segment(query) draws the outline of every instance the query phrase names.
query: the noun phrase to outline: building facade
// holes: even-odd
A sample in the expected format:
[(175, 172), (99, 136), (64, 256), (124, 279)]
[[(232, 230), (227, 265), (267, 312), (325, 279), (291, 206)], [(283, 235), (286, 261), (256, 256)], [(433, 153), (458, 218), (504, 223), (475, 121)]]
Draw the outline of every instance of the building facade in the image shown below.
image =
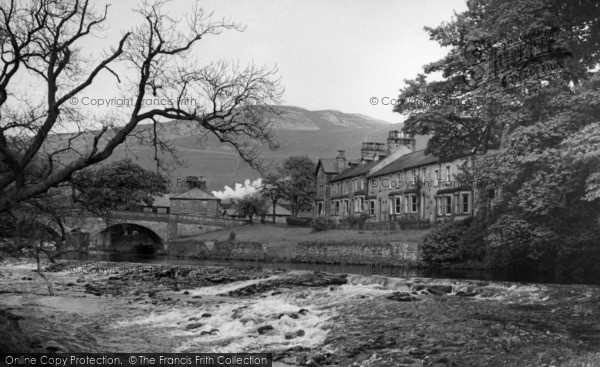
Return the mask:
[(315, 209), (315, 215), (325, 215), (329, 216), (331, 212), (331, 199), (332, 191), (331, 180), (349, 167), (349, 163), (345, 157), (345, 151), (339, 149), (337, 158), (322, 158), (318, 160), (315, 174), (316, 178), (316, 194), (314, 211)]
[(362, 144), (360, 161), (350, 162), (337, 174), (333, 172), (326, 176), (317, 172), (317, 194), (315, 215), (324, 215), (336, 220), (341, 220), (349, 216), (357, 216), (363, 213), (368, 213), (370, 222), (381, 222), (407, 220), (412, 221), (420, 220), (433, 222), (449, 218), (464, 218), (473, 215), (473, 190), (464, 182), (459, 182), (456, 177), (463, 165), (472, 163), (469, 157), (449, 162), (441, 162), (437, 157), (426, 155), (424, 149), (415, 151), (415, 139), (411, 136), (405, 136), (398, 131), (390, 131), (387, 144), (368, 142)]

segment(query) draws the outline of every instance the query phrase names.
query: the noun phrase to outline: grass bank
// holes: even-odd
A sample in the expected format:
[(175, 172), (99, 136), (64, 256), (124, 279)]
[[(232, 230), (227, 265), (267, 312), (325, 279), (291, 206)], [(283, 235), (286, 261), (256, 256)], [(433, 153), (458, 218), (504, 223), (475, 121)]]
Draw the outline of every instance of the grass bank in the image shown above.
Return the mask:
[(370, 231), (348, 230), (331, 230), (320, 232), (313, 232), (312, 228), (290, 227), (281, 227), (265, 224), (260, 224), (248, 225), (250, 224), (230, 229), (225, 229), (216, 231), (193, 237), (194, 240), (208, 240), (225, 241), (229, 239), (230, 232), (235, 232), (235, 241), (252, 242), (284, 242), (297, 243), (307, 241), (337, 241), (350, 240), (354, 241), (367, 240), (417, 242), (430, 230), (406, 230), (394, 232), (388, 231)]

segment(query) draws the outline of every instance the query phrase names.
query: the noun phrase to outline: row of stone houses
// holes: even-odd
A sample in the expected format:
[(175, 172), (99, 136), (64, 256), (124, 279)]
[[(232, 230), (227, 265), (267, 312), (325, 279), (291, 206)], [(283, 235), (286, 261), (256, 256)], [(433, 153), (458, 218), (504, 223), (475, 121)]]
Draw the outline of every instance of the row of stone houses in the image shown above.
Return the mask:
[(425, 150), (415, 150), (415, 138), (395, 130), (389, 132), (387, 143), (363, 142), (361, 150), (361, 158), (355, 161), (347, 160), (344, 151), (339, 151), (336, 158), (319, 159), (316, 171), (317, 192), (315, 202), (315, 215), (322, 215), (338, 220), (350, 216), (357, 216), (364, 213), (369, 215), (369, 221), (382, 222), (404, 220), (418, 220), (434, 222), (445, 218), (463, 218), (473, 215), (473, 192), (471, 188), (456, 180), (455, 176), (463, 164), (470, 164), (470, 157), (442, 163), (437, 157), (425, 154)]

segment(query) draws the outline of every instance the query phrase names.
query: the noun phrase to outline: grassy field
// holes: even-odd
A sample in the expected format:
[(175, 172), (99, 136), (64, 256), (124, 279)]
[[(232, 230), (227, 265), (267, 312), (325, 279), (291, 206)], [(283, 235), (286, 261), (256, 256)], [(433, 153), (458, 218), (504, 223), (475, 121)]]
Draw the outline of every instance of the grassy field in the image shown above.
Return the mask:
[(311, 228), (289, 227), (278, 227), (266, 224), (256, 224), (252, 225), (246, 225), (230, 229), (225, 229), (204, 234), (199, 236), (195, 236), (194, 239), (205, 240), (228, 240), (232, 231), (236, 234), (235, 241), (241, 241), (264, 242), (276, 242), (285, 241), (293, 243), (308, 241), (363, 240), (400, 241), (407, 242), (416, 242), (429, 231), (427, 230), (406, 230), (394, 232), (388, 231), (369, 231), (347, 230), (330, 230), (322, 232), (313, 232)]

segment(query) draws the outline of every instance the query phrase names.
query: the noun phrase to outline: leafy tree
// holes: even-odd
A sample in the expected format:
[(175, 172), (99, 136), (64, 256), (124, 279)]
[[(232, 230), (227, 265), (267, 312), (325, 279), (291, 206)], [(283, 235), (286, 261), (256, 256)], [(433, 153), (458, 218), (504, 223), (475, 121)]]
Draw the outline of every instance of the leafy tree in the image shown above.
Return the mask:
[(253, 225), (253, 219), (254, 215), (262, 214), (266, 212), (266, 204), (263, 198), (257, 194), (252, 195), (247, 195), (237, 201), (236, 206), (237, 214), (243, 217), (248, 217), (251, 225)]
[[(488, 261), (539, 270), (580, 269), (591, 253), (600, 254), (599, 232), (600, 204), (598, 197), (600, 170), (599, 138), (600, 96), (600, 78), (597, 67), (600, 62), (600, 4), (596, 2), (566, 2), (527, 0), (516, 3), (508, 0), (468, 0), (468, 10), (456, 16), (452, 21), (435, 28), (426, 28), (432, 39), (451, 49), (444, 58), (425, 66), (425, 74), (441, 73), (442, 80), (430, 81), (423, 74), (409, 81), (399, 96), (406, 101), (394, 110), (408, 115), (404, 130), (409, 133), (432, 134), (427, 150), (447, 161), (469, 153), (476, 156), (471, 167), (465, 167), (464, 177), (471, 177), (479, 184), (477, 192), (477, 212), (487, 221), (487, 235), (485, 239)], [(573, 55), (564, 60), (562, 72), (526, 79), (521, 88), (505, 88), (497, 82), (468, 85), (463, 75), (475, 59), (485, 57), (490, 48), (539, 30), (547, 30), (559, 28), (555, 37), (556, 47)], [(479, 40), (484, 40), (475, 51), (469, 48)]]
[(96, 168), (88, 168), (77, 173), (73, 178), (74, 197), (75, 201), (81, 203), (87, 210), (104, 215), (110, 210), (127, 209), (132, 209), (139, 206), (143, 203), (147, 205), (152, 205), (154, 195), (164, 195), (168, 190), (168, 178), (158, 173), (146, 170), (129, 159), (124, 159)]
[(283, 187), (283, 193), (285, 197), (292, 205), (292, 215), (296, 218), (300, 209), (308, 206), (312, 201), (316, 192), (315, 185), (315, 180), (314, 173), (317, 165), (308, 157), (297, 156), (295, 157), (290, 157), (284, 161), (279, 171), (280, 175), (284, 177)]
[[(428, 81), (426, 75), (419, 75), (416, 79), (404, 81), (407, 85), (401, 91), (399, 99), (405, 101), (394, 108), (396, 112), (409, 115), (403, 130), (408, 133), (433, 135), (427, 146), (428, 152), (449, 160), (465, 154), (479, 152), (484, 154), (490, 149), (498, 148), (504, 135), (523, 121), (513, 118), (534, 92), (540, 88), (540, 80), (532, 80), (522, 88), (509, 90), (498, 82), (477, 84), (474, 88), (465, 83), (465, 72), (475, 62), (485, 61), (490, 44), (500, 45), (524, 35), (531, 34), (541, 29), (559, 28), (560, 32), (556, 36), (556, 47), (568, 50), (573, 56), (566, 59), (564, 72), (543, 77), (549, 85), (566, 86), (589, 77), (589, 70), (593, 69), (600, 59), (600, 31), (599, 4), (595, 2), (563, 2), (530, 0), (520, 1), (517, 7), (511, 0), (468, 0), (467, 4), (468, 10), (459, 14), (451, 21), (434, 28), (426, 27), (431, 39), (451, 49), (445, 57), (423, 67), (426, 74), (442, 74), (442, 80)], [(483, 39), (482, 46), (470, 47)]]
[[(102, 55), (89, 57), (89, 46), (104, 32), (109, 6), (97, 12), (90, 0), (39, 0), (31, 1), (5, 0), (0, 8), (0, 213), (65, 182), (76, 172), (107, 159), (128, 137), (153, 148), (157, 166), (164, 168), (163, 153), (175, 153), (174, 149), (161, 134), (160, 121), (173, 120), (186, 121), (199, 136), (214, 135), (219, 141), (233, 146), (244, 161), (256, 168), (263, 167), (256, 151), (259, 144), (273, 149), (278, 146), (271, 132), (271, 123), (264, 114), (280, 114), (271, 106), (281, 97), (282, 90), (274, 68), (251, 66), (243, 67), (223, 61), (202, 65), (191, 55), (201, 40), (228, 30), (242, 31), (241, 25), (223, 20), (214, 20), (200, 8), (190, 9), (181, 20), (166, 14), (165, 1), (148, 2), (142, 0), (136, 12), (138, 22), (131, 31), (124, 33), (116, 45)], [(115, 79), (123, 95), (105, 97), (119, 108), (104, 115), (94, 114), (81, 105), (86, 89), (101, 79)], [(25, 180), (27, 170), (38, 160), (45, 162), (43, 175), (32, 181)], [(26, 86), (37, 82), (42, 93), (32, 95)], [(184, 103), (191, 95), (197, 103)], [(154, 98), (162, 103), (147, 103)], [(23, 83), (24, 77), (32, 83)]]
[(278, 203), (284, 199), (285, 185), (283, 178), (280, 174), (275, 173), (271, 173), (262, 179), (262, 185), (260, 191), (264, 196), (268, 197), (272, 205), (272, 213), (273, 217), (272, 220), (274, 224), (275, 222), (276, 208)]

